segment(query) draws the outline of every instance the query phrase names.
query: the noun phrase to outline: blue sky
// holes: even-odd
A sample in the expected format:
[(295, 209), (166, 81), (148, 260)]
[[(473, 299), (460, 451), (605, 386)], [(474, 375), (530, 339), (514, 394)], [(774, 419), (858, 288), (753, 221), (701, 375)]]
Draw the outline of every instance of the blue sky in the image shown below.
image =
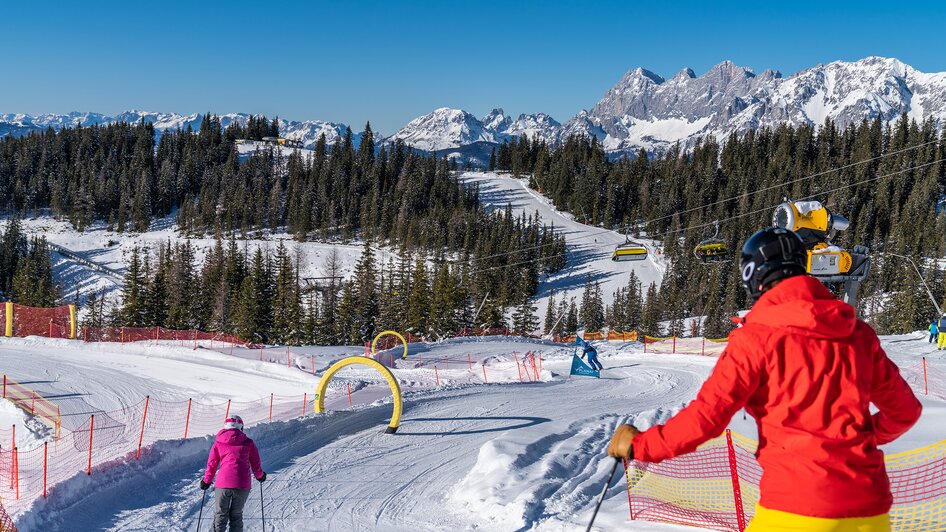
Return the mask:
[(771, 67), (787, 75), (815, 64), (875, 55), (893, 56), (925, 72), (946, 71), (943, 37), (946, 2), (919, 4), (880, 2), (759, 2), (544, 2), (372, 1), (296, 2), (169, 2), (3, 2), (0, 6), (1, 47), (0, 113), (90, 111), (113, 114), (130, 109), (183, 112), (249, 112), (300, 120), (317, 119), (344, 122), (359, 130), (369, 119), (375, 129), (390, 134), (412, 118), (440, 106), (461, 107), (479, 116), (498, 106), (512, 114), (545, 111), (561, 122), (593, 104), (627, 71), (640, 65), (668, 78), (687, 66), (700, 75), (725, 58), (760, 72)]

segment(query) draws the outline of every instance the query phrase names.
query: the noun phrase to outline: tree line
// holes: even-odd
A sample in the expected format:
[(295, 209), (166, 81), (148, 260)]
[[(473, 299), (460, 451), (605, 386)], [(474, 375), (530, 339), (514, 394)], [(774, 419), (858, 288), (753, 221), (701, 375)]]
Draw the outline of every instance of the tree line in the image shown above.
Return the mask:
[[(438, 255), (402, 247), (387, 261), (380, 260), (372, 244), (365, 240), (360, 258), (348, 280), (343, 279), (344, 267), (335, 248), (320, 266), (324, 274), (317, 283), (303, 277), (305, 255), (280, 239), (273, 249), (243, 245), (233, 238), (225, 242), (220, 238), (200, 264), (190, 241), (164, 243), (156, 249), (133, 247), (119, 304), (108, 310), (97, 295), (89, 300), (85, 324), (96, 328), (107, 325), (221, 331), (235, 334), (251, 342), (336, 345), (369, 342), (380, 330), (393, 329), (432, 339), (452, 336), (465, 327), (509, 327), (524, 335), (540, 329), (532, 296), (536, 290), (539, 260), (529, 260), (514, 267), (490, 266), (492, 259), (518, 260), (509, 256), (453, 261), (441, 251)], [(542, 228), (534, 218), (512, 216), (508, 209), (494, 214), (493, 237), (499, 242), (512, 237), (518, 248), (537, 248)]]
[[(661, 241), (669, 265), (660, 287), (644, 287), (633, 283), (615, 295), (614, 305), (604, 311), (606, 325), (656, 334), (689, 333), (693, 317), (706, 316), (699, 333), (724, 337), (732, 327), (728, 318), (747, 305), (735, 268), (737, 259), (719, 264), (704, 264), (693, 255), (694, 246), (714, 236), (716, 219), (720, 222), (719, 236), (736, 256), (743, 241), (755, 231), (770, 224), (774, 207), (785, 199), (818, 199), (833, 212), (851, 219), (851, 228), (835, 237), (834, 243), (848, 250), (856, 244), (871, 248), (872, 270), (860, 293), (859, 312), (884, 334), (923, 329), (936, 312), (910, 262), (886, 253), (912, 257), (939, 302), (944, 301), (944, 273), (940, 261), (946, 250), (946, 219), (941, 208), (946, 187), (946, 140), (931, 119), (919, 124), (905, 116), (888, 126), (879, 118), (839, 128), (830, 120), (820, 127), (785, 125), (730, 135), (723, 143), (711, 137), (699, 140), (690, 150), (680, 146), (658, 155), (644, 152), (610, 161), (598, 141), (576, 136), (557, 147), (525, 138), (504, 143), (490, 160), (496, 169), (529, 176), (531, 186), (542, 191), (559, 207), (587, 223)], [(645, 317), (642, 308), (653, 299), (654, 316)], [(669, 330), (656, 327), (656, 322), (669, 322)]]

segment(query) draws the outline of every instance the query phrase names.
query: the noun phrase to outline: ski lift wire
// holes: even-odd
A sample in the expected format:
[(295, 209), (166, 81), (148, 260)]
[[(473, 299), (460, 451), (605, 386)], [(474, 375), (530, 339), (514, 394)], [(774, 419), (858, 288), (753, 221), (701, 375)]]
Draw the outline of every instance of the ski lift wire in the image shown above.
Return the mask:
[[(759, 189), (743, 195), (735, 196), (690, 208), (676, 211), (672, 213), (643, 221), (640, 225), (645, 227), (650, 224), (671, 217), (709, 208), (724, 203), (740, 199), (744, 196), (751, 198), (757, 194), (825, 175), (879, 160), (908, 151), (939, 143), (939, 139), (905, 148), (827, 170), (804, 176), (782, 183)], [(476, 260), (482, 260), (514, 254), (524, 251), (534, 250), (556, 244), (554, 242), (549, 242), (542, 244), (518, 249), (477, 258)], [(608, 233), (613, 233), (612, 229), (601, 229), (573, 239), (572, 241), (581, 240)], [(886, 174), (867, 180), (894, 175), (913, 169), (919, 169), (945, 160), (940, 158), (939, 160), (902, 170), (892, 174)], [(845, 185), (836, 189), (821, 192), (815, 195), (799, 199), (804, 200), (854, 185)], [(704, 228), (716, 222), (728, 221), (736, 218), (726, 218), (698, 226), (693, 226), (689, 228)], [(653, 236), (660, 236), (673, 233), (677, 231), (667, 231)], [(556, 254), (548, 258), (560, 255)]]
[[(828, 194), (900, 174), (925, 168), (946, 161), (946, 157), (919, 165), (916, 165), (893, 172), (879, 175), (856, 182), (847, 184), (800, 198), (798, 201), (812, 199)], [(776, 207), (772, 205), (752, 211), (713, 221), (689, 226), (652, 235), (652, 237), (668, 236), (695, 229), (704, 228), (715, 224), (734, 220), (768, 211)], [(502, 268), (509, 268), (529, 264), (542, 258), (537, 257), (520, 262), (489, 267), (471, 269), (469, 273), (480, 273)], [(574, 238), (572, 242), (585, 239), (598, 234), (613, 232), (607, 229)], [(544, 258), (548, 259), (554, 258), (568, 254), (568, 249)], [(536, 246), (531, 248), (523, 248), (515, 252), (538, 248), (542, 246)], [(487, 256), (473, 260), (480, 260), (491, 257)]]

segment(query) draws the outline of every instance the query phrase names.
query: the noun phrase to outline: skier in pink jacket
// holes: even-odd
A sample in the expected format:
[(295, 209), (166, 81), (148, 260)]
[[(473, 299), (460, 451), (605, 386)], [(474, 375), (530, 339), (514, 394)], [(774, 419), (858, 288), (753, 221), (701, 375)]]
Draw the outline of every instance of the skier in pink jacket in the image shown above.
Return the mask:
[(224, 428), (217, 433), (215, 442), (210, 451), (206, 471), (200, 483), (200, 488), (205, 491), (214, 481), (215, 489), (214, 501), (215, 505), (214, 532), (226, 532), (228, 523), (230, 532), (243, 532), (243, 509), (249, 495), (252, 481), (250, 475), (251, 470), (254, 477), (261, 483), (266, 480), (266, 474), (261, 468), (259, 452), (254, 442), (243, 433), (243, 420), (238, 416), (234, 415), (225, 419)]

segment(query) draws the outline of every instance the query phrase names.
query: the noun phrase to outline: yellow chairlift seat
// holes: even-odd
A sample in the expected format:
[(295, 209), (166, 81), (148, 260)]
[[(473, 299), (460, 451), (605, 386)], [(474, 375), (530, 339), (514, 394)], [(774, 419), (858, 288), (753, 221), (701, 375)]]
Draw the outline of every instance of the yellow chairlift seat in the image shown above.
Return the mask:
[(727, 244), (720, 240), (707, 240), (699, 243), (694, 249), (694, 253), (696, 257), (704, 262), (717, 262), (724, 261), (729, 259), (729, 249)]
[(645, 247), (639, 244), (630, 242), (617, 246), (612, 254), (612, 261), (639, 261), (647, 259), (647, 251)]

